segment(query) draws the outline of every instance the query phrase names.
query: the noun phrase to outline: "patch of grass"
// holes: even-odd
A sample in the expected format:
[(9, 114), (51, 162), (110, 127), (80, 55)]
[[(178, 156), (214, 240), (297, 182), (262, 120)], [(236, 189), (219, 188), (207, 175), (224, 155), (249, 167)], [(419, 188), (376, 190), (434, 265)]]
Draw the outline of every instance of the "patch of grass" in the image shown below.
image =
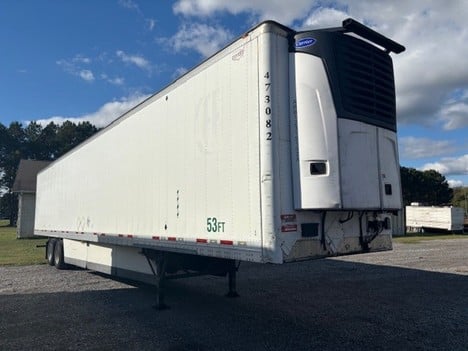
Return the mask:
[[(45, 244), (47, 239), (16, 239), (16, 228), (3, 226), (0, 225), (0, 266), (7, 265), (25, 265), (42, 264), (46, 262), (44, 257), (45, 249), (43, 248), (38, 248), (35, 246)], [(8, 220), (6, 224), (8, 226)]]
[(459, 239), (468, 239), (468, 234), (407, 234), (406, 236), (398, 237), (394, 237), (392, 241), (399, 243), (410, 244), (419, 243), (423, 241), (436, 240)]

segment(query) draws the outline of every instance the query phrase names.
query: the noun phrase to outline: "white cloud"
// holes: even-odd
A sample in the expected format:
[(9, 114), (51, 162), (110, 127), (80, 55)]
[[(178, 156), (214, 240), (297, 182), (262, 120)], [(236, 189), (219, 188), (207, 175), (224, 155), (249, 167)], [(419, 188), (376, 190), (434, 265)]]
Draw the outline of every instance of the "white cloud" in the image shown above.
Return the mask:
[(111, 78), (106, 74), (101, 74), (100, 77), (101, 79), (106, 81), (111, 84), (116, 85), (122, 85), (125, 83), (125, 79), (121, 77), (117, 77)]
[(108, 79), (107, 81), (112, 84), (115, 85), (123, 85), (125, 81), (124, 78), (118, 77), (114, 77), (116, 78)]
[[(123, 86), (126, 80), (120, 76), (109, 76), (105, 71), (111, 66), (118, 66), (122, 62), (129, 65), (135, 66), (151, 74), (153, 73), (155, 69), (147, 59), (142, 56), (128, 54), (121, 50), (115, 51), (115, 56), (104, 52), (93, 58), (87, 57), (80, 54), (74, 56), (74, 58), (57, 60), (56, 64), (69, 74), (76, 76), (88, 82), (92, 82), (100, 79), (110, 84), (117, 86)], [(102, 71), (98, 75), (95, 74), (96, 71)]]
[(149, 19), (145, 19), (147, 26), (148, 30), (151, 31), (154, 29), (156, 22), (157, 21), (151, 18), (147, 18)]
[(119, 5), (125, 8), (139, 12), (140, 10), (138, 5), (135, 1), (131, 0), (119, 0)]
[(92, 62), (90, 58), (84, 56), (79, 54), (72, 58), (68, 59), (57, 60), (56, 63), (59, 66), (66, 72), (75, 76), (79, 77), (84, 80), (88, 82), (94, 81), (94, 75), (92, 71), (88, 69), (83, 68), (83, 66), (88, 66)]
[(192, 16), (205, 16), (212, 15), (214, 12), (225, 9), (224, 6), (223, 1), (210, 1), (184, 0), (180, 0), (173, 5), (173, 9), (174, 13)]
[(456, 150), (453, 141), (445, 140), (434, 140), (426, 138), (407, 137), (403, 137), (399, 139), (400, 153), (402, 158), (411, 159), (415, 159), (445, 155), (452, 153)]
[(269, 19), (280, 21), (285, 24), (290, 24), (296, 19), (301, 19), (305, 17), (313, 4), (310, 0), (296, 0), (292, 1), (278, 0), (238, 0), (234, 1), (230, 0), (179, 0), (174, 4), (173, 9), (174, 13), (186, 16), (197, 16), (199, 17), (210, 16), (223, 11), (236, 15), (242, 13), (247, 13), (252, 14), (257, 17), (257, 21)]
[(86, 81), (90, 81), (88, 82), (94, 81), (94, 79), (95, 79), (93, 74), (92, 71), (88, 70), (82, 70), (78, 73), (80, 77)]
[(116, 55), (125, 63), (133, 64), (139, 68), (144, 70), (151, 71), (151, 65), (149, 61), (142, 56), (134, 55), (129, 55), (124, 52), (125, 51), (119, 50), (117, 52), (116, 50)]
[(90, 64), (92, 60), (88, 57), (84, 56), (80, 54), (78, 54), (71, 60), (75, 63)]
[(458, 157), (451, 157), (443, 158), (438, 162), (425, 164), (422, 168), (424, 170), (434, 169), (440, 173), (446, 175), (468, 175), (468, 154)]
[(334, 8), (320, 8), (311, 15), (303, 21), (302, 28), (318, 28), (335, 27), (339, 27), (344, 19), (348, 18), (350, 16), (342, 11), (338, 10)]
[(214, 53), (227, 43), (234, 35), (228, 30), (220, 26), (212, 26), (200, 23), (191, 23), (189, 24), (183, 24), (175, 35), (168, 39), (162, 39), (162, 41), (167, 42), (177, 52), (185, 50), (193, 50), (199, 53), (204, 57), (208, 57)]
[(65, 60), (61, 59), (63, 60), (57, 60), (56, 63), (59, 67), (60, 65), (65, 71), (69, 72), (73, 66), (74, 69), (74, 67), (70, 61)]
[(124, 97), (118, 100), (107, 102), (96, 111), (91, 113), (80, 116), (72, 116), (68, 117), (64, 116), (54, 116), (36, 120), (36, 122), (44, 126), (52, 122), (60, 124), (68, 120), (77, 123), (87, 121), (96, 126), (97, 127), (104, 127), (129, 110), (150, 96), (145, 94), (137, 94), (128, 97)]
[(460, 0), (442, 1), (435, 0), (415, 1), (388, 0), (384, 2), (371, 0), (352, 1), (346, 0), (323, 0), (319, 1), (299, 0), (286, 1), (282, 0), (178, 0), (173, 7), (174, 13), (186, 16), (213, 17), (224, 12), (236, 15), (242, 13), (253, 16), (255, 20), (274, 19), (298, 29), (337, 26), (347, 17), (355, 18), (392, 39), (406, 46), (407, 51), (398, 55), (393, 55), (397, 92), (397, 107), (400, 122), (433, 125), (441, 125), (446, 131), (467, 126), (466, 102), (457, 106), (458, 101), (452, 101), (456, 91), (468, 88), (468, 66), (466, 62), (468, 55), (468, 27), (465, 22), (468, 11), (468, 2)]
[(439, 114), (439, 118), (443, 124), (443, 128), (446, 130), (452, 130), (461, 128), (468, 127), (468, 88), (461, 94), (461, 98), (457, 99), (453, 99), (444, 104), (441, 108)]
[(450, 188), (462, 187), (464, 185), (463, 181), (459, 180), (449, 179), (447, 181), (448, 183)]
[(465, 106), (457, 105), (457, 101), (449, 103), (453, 98), (453, 93), (460, 89), (466, 88), (468, 84), (468, 66), (465, 62), (468, 55), (468, 28), (465, 24), (465, 17), (460, 14), (468, 12), (468, 2), (454, 1), (447, 3), (435, 1), (412, 1), (402, 2), (397, 0), (381, 2), (367, 0), (347, 3), (341, 0), (336, 2), (328, 1), (320, 3), (328, 9), (319, 8), (311, 13), (305, 24), (313, 20), (324, 26), (332, 25), (326, 18), (336, 18), (335, 26), (340, 24), (338, 11), (332, 8), (338, 5), (347, 11), (342, 12), (342, 18), (351, 17), (363, 22), (385, 35), (406, 46), (406, 52), (393, 56), (397, 91), (397, 104), (399, 121), (405, 123), (420, 123), (428, 125), (435, 125), (442, 123), (444, 129), (449, 130), (467, 126)]
[(187, 72), (188, 72), (188, 69), (184, 67), (180, 67), (176, 69), (172, 75), (172, 79), (177, 79), (179, 77), (183, 75)]
[[(394, 56), (395, 72), (397, 87), (397, 105), (399, 113), (399, 121), (406, 123), (421, 123), (431, 125), (440, 123), (439, 113), (441, 106), (451, 99), (455, 91), (468, 85), (468, 66), (465, 61), (468, 54), (468, 28), (465, 24), (466, 20), (462, 14), (468, 12), (468, 3), (463, 1), (440, 2), (436, 1), (411, 1), (403, 2), (395, 0), (382, 3), (369, 1), (351, 2), (348, 9), (351, 16), (358, 16), (369, 23), (377, 30), (406, 46), (407, 52)], [(444, 128), (453, 128), (444, 120)]]
[(154, 29), (156, 22), (157, 21), (152, 18), (145, 18), (143, 11), (139, 7), (138, 3), (132, 0), (119, 0), (119, 5), (131, 11), (133, 11), (139, 15), (139, 17), (143, 19), (143, 22), (142, 22), (147, 30), (151, 31)]

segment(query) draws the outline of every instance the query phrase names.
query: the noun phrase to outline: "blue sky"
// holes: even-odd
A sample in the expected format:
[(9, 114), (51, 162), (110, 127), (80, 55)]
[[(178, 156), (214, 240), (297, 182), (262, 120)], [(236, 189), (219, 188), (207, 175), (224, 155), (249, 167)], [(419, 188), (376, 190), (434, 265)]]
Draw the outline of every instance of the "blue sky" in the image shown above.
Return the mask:
[(161, 89), (177, 77), (262, 20), (273, 19), (297, 30), (341, 25), (343, 19), (353, 17), (406, 46), (406, 52), (393, 56), (396, 78), (400, 159), (402, 165), (422, 169), (433, 168), (444, 174), (452, 185), (468, 185), (468, 64), (468, 27), (466, 23), (467, 1), (408, 1), (390, 0), (383, 2), (372, 1), (250, 0), (197, 0), (161, 1), (137, 0), (77, 1), (3, 0), (0, 5), (0, 123), (7, 125), (12, 121), (28, 122), (34, 120), (44, 123), (68, 119), (76, 121), (87, 120), (99, 126), (104, 126), (149, 95)]

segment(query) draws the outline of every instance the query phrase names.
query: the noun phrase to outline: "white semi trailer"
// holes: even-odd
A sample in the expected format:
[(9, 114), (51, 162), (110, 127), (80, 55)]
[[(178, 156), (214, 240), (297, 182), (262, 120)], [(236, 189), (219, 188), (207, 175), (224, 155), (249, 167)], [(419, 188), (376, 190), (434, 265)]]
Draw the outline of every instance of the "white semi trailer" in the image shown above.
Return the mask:
[(263, 22), (171, 84), (126, 113), (106, 128), (53, 163), (38, 175), (35, 235), (49, 237), (46, 254), (49, 263), (60, 268), (70, 264), (114, 275), (155, 283), (159, 286), (158, 303), (162, 307), (162, 284), (165, 276), (182, 270), (230, 276), (230, 295), (235, 295), (235, 272), (239, 261), (281, 264), (287, 262), (329, 256), (392, 249), (391, 215), (402, 209), (397, 145), (394, 76), (390, 52), (401, 53), (404, 47), (349, 18), (342, 27), (298, 32), (272, 21)]
[(408, 231), (422, 232), (427, 229), (430, 230), (442, 230), (454, 232), (463, 232), (464, 228), (464, 209), (459, 207), (447, 207), (449, 206), (442, 207), (414, 205), (405, 207), (406, 215), (406, 226)]

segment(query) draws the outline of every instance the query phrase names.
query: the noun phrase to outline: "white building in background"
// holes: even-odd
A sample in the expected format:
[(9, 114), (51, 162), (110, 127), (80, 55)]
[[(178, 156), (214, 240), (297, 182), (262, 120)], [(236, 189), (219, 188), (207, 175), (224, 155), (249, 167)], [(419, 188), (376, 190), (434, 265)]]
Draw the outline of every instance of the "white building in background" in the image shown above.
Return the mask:
[(464, 228), (464, 209), (459, 207), (445, 206), (446, 207), (426, 206), (421, 206), (417, 203), (412, 203), (411, 206), (406, 206), (406, 226), (409, 231), (423, 232), (426, 229), (439, 229), (452, 232), (463, 232)]

